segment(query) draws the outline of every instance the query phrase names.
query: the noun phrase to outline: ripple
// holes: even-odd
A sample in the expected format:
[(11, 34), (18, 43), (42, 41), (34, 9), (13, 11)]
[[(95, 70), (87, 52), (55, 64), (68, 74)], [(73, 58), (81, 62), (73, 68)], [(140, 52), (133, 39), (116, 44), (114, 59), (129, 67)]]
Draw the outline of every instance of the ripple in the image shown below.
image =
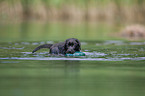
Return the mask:
[(83, 52), (87, 55), (85, 56), (91, 57), (95, 57), (106, 56), (108, 54), (97, 52), (93, 51), (95, 52)]
[(85, 42), (81, 42), (81, 45), (87, 45), (89, 43)]
[(145, 42), (130, 42), (130, 45), (145, 45)]
[(126, 44), (122, 41), (118, 40), (113, 41), (115, 40), (108, 40), (104, 42), (104, 45), (108, 45), (113, 44), (118, 45), (122, 45)]
[(117, 61), (132, 60), (145, 60), (145, 57), (140, 57), (132, 58), (126, 57), (128, 58), (73, 58), (59, 57), (60, 58), (52, 57), (41, 57), (43, 58), (39, 57), (28, 57), (30, 58), (26, 57), (28, 58), (23, 57), (25, 58), (17, 57), (10, 57), (12, 58), (6, 57), (8, 58), (0, 58), (0, 60), (72, 60), (77, 61), (75, 60), (80, 61)]
[(24, 47), (19, 48), (13, 47), (0, 47), (0, 49), (24, 49)]
[(28, 42), (21, 42), (22, 45), (30, 45), (30, 43)]

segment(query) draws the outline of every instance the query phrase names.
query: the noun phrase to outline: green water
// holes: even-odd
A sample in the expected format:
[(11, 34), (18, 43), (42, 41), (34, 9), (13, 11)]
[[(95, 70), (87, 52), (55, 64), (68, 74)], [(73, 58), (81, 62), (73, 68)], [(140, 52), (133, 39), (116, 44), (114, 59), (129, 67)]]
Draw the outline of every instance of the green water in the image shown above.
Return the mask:
[(103, 40), (121, 39), (118, 37), (112, 35), (118, 32), (117, 31), (121, 28), (120, 27), (112, 25), (101, 23), (90, 23), (84, 22), (80, 23), (68, 22), (49, 22), (45, 23), (37, 22), (22, 22), (24, 23), (16, 24), (0, 24), (0, 31), (1, 35), (0, 36), (0, 40), (1, 42), (6, 41), (49, 41), (47, 40), (54, 41), (63, 41), (68, 38), (73, 38), (71, 37), (79, 38), (79, 40), (83, 40), (87, 41), (92, 40), (90, 41)]
[(145, 66), (144, 61), (123, 61), (117, 62), (111, 61), (107, 62), (101, 61), (102, 62), (96, 61), (42, 61), (38, 61), (16, 60), (1, 60), (0, 63), (0, 95), (3, 96), (143, 96), (145, 93), (144, 88), (145, 90)]
[[(78, 24), (54, 23), (28, 23), (16, 24), (1, 24), (0, 27), (0, 91), (0, 96), (143, 96), (145, 93), (145, 43), (144, 41), (130, 41), (132, 42), (121, 40), (123, 39), (111, 34), (115, 34), (119, 27), (110, 25), (96, 24), (91, 25), (89, 24)], [(80, 57), (73, 57), (53, 56), (48, 53), (50, 51), (47, 49), (43, 49), (38, 51), (34, 54), (31, 53), (34, 48), (41, 44), (50, 43), (56, 43), (64, 40), (71, 37), (75, 37), (81, 40), (82, 46), (82, 51), (87, 55)]]

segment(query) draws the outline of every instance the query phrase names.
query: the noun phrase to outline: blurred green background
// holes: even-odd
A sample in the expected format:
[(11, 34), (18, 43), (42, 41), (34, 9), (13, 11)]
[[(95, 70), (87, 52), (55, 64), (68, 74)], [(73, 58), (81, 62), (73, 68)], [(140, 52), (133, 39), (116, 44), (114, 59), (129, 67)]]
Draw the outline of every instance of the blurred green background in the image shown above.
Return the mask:
[[(135, 24), (139, 24), (144, 25), (145, 19), (145, 1), (143, 0), (0, 0), (0, 41), (37, 41), (54, 40), (58, 41), (73, 37), (77, 38), (81, 40), (114, 40), (127, 39), (120, 35), (121, 30), (125, 28), (126, 26)], [(143, 39), (144, 41), (144, 38), (140, 38), (141, 40)]]
[(61, 20), (80, 21), (92, 21), (96, 22), (98, 21), (113, 22), (136, 23), (143, 23), (145, 20), (144, 21), (145, 12), (144, 14), (145, 10), (144, 4), (145, 2), (144, 0), (0, 0), (0, 14), (1, 12), (0, 17), (2, 21), (6, 21), (14, 19), (15, 21), (20, 20), (24, 20), (28, 19), (33, 20), (33, 19), (38, 20)]
[[(0, 0), (0, 96), (144, 96), (145, 92), (145, 52), (145, 31), (144, 27), (145, 21), (145, 0)], [(82, 43), (82, 52), (86, 52), (86, 57), (79, 57), (67, 61), (68, 57), (64, 57), (52, 56), (48, 53), (49, 49), (40, 50), (35, 54), (31, 54), (32, 50), (41, 44), (48, 43), (54, 43), (51, 41), (63, 41), (68, 38), (73, 38), (71, 37), (78, 38)], [(84, 59), (81, 61), (76, 61), (77, 58), (80, 59)], [(91, 61), (91, 59), (96, 59), (96, 61)], [(46, 60), (39, 60), (43, 58)], [(127, 40), (133, 40), (131, 42)]]

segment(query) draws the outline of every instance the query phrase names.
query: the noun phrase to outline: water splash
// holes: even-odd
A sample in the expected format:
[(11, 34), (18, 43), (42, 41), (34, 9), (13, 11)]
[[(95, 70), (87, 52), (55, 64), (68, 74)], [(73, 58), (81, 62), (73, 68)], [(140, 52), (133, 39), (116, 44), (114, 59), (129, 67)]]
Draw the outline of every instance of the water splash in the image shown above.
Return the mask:
[(145, 60), (145, 57), (125, 57), (123, 56), (128, 56), (131, 54), (117, 54), (113, 56), (115, 57), (112, 57), (108, 56), (108, 54), (97, 52), (93, 51), (95, 52), (83, 52), (87, 55), (86, 56), (74, 57), (67, 57), (60, 55), (55, 55), (55, 56), (48, 53), (49, 52), (44, 52), (32, 54), (31, 52), (20, 52), (24, 55), (21, 57), (12, 57), (0, 58), (0, 60), (73, 60), (76, 61), (74, 60), (84, 61), (82, 60), (87, 61), (116, 61), (131, 60)]
[[(115, 61), (132, 60), (145, 60), (144, 49), (145, 42), (130, 42), (118, 41), (108, 40), (110, 41), (98, 42), (91, 42), (90, 45), (93, 46), (94, 49), (88, 47), (82, 51), (86, 54), (86, 56), (76, 57), (66, 57), (62, 55), (50, 55), (48, 51), (44, 52), (37, 52), (33, 54), (32, 53), (27, 51), (32, 49), (30, 47), (30, 49), (26, 50), (27, 44), (28, 45), (36, 45), (43, 44), (47, 42), (48, 43), (54, 43), (53, 41), (49, 41), (35, 42), (25, 42), (9, 43), (9, 47), (5, 47), (5, 46), (0, 47), (0, 49), (4, 50), (7, 49), (21, 49), (17, 53), (13, 50), (12, 50), (5, 54), (6, 51), (2, 51), (3, 53), (0, 58), (0, 60), (4, 59), (9, 60), (43, 60), (78, 60), (83, 61), (81, 60), (94, 61)], [(126, 45), (124, 46), (131, 45), (135, 45), (140, 47), (133, 47), (128, 46), (126, 50), (125, 48), (122, 50), (113, 48), (114, 45), (120, 46), (116, 48), (120, 48), (121, 45)], [(82, 42), (80, 43), (84, 46), (89, 46), (89, 42)], [(104, 45), (111, 45), (110, 50), (109, 48), (105, 48)], [(96, 52), (97, 48), (95, 49), (96, 46), (103, 46), (97, 51)], [(20, 52), (22, 49), (22, 51), (26, 51), (28, 52), (24, 52)], [(10, 47), (13, 45), (15, 45), (15, 47)], [(20, 45), (23, 46), (25, 47), (20, 47)], [(139, 45), (144, 45), (142, 46)], [(24, 48), (25, 50), (23, 50)]]
[(128, 58), (72, 58), (58, 57), (60, 58), (52, 57), (42, 57), (44, 58), (40, 57), (27, 57), (29, 58), (25, 57), (24, 58), (20, 57), (10, 57), (12, 58), (6, 57), (8, 58), (0, 58), (0, 60), (68, 60), (77, 61), (75, 60), (80, 61), (117, 61), (132, 60), (145, 60), (145, 57), (140, 57), (132, 58), (126, 57)]

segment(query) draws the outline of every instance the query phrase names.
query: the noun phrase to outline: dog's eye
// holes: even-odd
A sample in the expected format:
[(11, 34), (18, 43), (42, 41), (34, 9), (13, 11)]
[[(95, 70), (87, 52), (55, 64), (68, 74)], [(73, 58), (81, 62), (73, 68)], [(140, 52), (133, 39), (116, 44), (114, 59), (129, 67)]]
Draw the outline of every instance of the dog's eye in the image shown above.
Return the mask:
[(71, 43), (68, 43), (69, 46), (73, 46), (75, 44)]

